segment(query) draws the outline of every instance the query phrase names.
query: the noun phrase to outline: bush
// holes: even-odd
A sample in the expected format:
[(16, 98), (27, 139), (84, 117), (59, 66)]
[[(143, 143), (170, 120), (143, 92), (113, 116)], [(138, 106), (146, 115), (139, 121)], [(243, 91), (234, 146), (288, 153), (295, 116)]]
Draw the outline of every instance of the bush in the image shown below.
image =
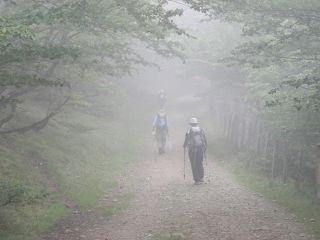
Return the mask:
[(12, 204), (17, 204), (22, 203), (25, 197), (26, 189), (25, 187), (20, 184), (14, 184), (7, 182), (0, 182), (0, 207), (3, 207)]

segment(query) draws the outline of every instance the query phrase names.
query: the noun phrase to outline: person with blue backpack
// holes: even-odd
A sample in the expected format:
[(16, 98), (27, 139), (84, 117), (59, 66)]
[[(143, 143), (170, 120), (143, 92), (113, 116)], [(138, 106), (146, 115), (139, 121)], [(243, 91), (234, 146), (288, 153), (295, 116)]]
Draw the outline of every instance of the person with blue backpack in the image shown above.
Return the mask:
[(157, 114), (153, 122), (153, 133), (156, 139), (158, 146), (158, 151), (160, 155), (165, 153), (165, 150), (167, 138), (169, 134), (169, 130), (168, 126), (167, 117), (166, 113), (164, 109), (161, 109)]
[(191, 126), (189, 130), (187, 132), (185, 136), (185, 140), (183, 145), (184, 151), (185, 154), (186, 150), (187, 149), (188, 149), (188, 153), (191, 165), (194, 182), (195, 185), (203, 184), (204, 180), (204, 174), (203, 161), (205, 157), (207, 146), (207, 142), (206, 137), (202, 128), (200, 128), (198, 119), (196, 118), (191, 118), (189, 122), (190, 126)]

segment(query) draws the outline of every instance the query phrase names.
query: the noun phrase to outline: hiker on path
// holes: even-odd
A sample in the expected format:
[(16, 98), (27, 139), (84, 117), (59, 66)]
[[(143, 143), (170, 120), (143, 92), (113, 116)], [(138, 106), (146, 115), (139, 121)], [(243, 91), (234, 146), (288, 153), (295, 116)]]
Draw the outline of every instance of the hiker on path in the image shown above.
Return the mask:
[(200, 128), (198, 119), (196, 118), (191, 118), (189, 122), (189, 123), (191, 127), (190, 128), (187, 132), (185, 136), (185, 139), (183, 147), (185, 152), (187, 147), (188, 153), (191, 164), (192, 171), (194, 182), (197, 186), (198, 185), (204, 182), (204, 173), (203, 162), (205, 155), (205, 154), (207, 147), (207, 141), (203, 130)]
[(163, 89), (161, 89), (158, 94), (158, 100), (160, 108), (164, 108), (166, 101), (166, 95)]
[(168, 124), (167, 120), (167, 116), (165, 110), (163, 109), (161, 109), (157, 114), (155, 118), (154, 117), (153, 128), (153, 134), (155, 137), (157, 142), (158, 150), (158, 151), (160, 155), (165, 153), (165, 150), (167, 138), (169, 134)]

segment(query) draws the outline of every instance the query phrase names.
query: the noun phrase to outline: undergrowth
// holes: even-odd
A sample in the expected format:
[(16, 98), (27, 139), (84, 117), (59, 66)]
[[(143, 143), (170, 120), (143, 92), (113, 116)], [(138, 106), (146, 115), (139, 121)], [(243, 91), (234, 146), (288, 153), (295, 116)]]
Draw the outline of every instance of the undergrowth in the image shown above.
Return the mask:
[(305, 188), (303, 192), (297, 192), (294, 186), (294, 183), (290, 181), (286, 184), (284, 184), (278, 179), (273, 180), (272, 185), (270, 185), (270, 179), (267, 177), (254, 172), (252, 169), (246, 167), (244, 163), (232, 161), (227, 165), (237, 180), (239, 182), (252, 190), (261, 194), (271, 200), (277, 202), (281, 206), (298, 217), (299, 221), (305, 224), (305, 226), (317, 236), (317, 239), (320, 239), (320, 204), (316, 197), (311, 189)]
[(127, 194), (124, 195), (121, 195), (117, 196), (113, 199), (111, 203), (107, 204), (106, 206), (102, 206), (99, 210), (102, 215), (103, 216), (109, 218), (115, 214), (118, 211), (122, 209), (124, 209), (128, 207), (131, 199), (133, 195)]
[(317, 200), (313, 190), (308, 187), (304, 188), (303, 192), (299, 192), (294, 188), (294, 184), (291, 179), (285, 184), (279, 179), (273, 179), (271, 184), (271, 179), (259, 165), (249, 165), (247, 159), (252, 158), (252, 154), (249, 152), (240, 152), (230, 148), (228, 144), (225, 140), (211, 136), (210, 148), (210, 153), (216, 160), (230, 171), (234, 175), (236, 180), (241, 184), (271, 200), (274, 201), (291, 213), (297, 216), (298, 220), (302, 223), (315, 235), (317, 239), (320, 239), (320, 202)]
[(171, 233), (167, 232), (169, 233), (163, 233), (157, 234), (152, 237), (153, 240), (181, 240), (185, 239), (185, 238), (184, 234), (183, 234), (179, 232)]
[[(74, 111), (74, 109), (65, 109), (66, 113), (58, 115), (46, 128), (39, 132), (25, 134), (15, 138), (1, 139), (0, 150), (0, 240), (36, 240), (56, 222), (70, 213), (72, 209), (64, 204), (64, 199), (69, 199), (75, 206), (84, 211), (94, 206), (99, 199), (110, 190), (117, 186), (117, 177), (124, 169), (134, 165), (138, 160), (142, 147), (147, 118), (143, 110), (132, 113), (129, 105), (121, 109), (122, 114), (113, 119), (99, 117), (84, 111)], [(105, 208), (105, 215), (109, 215), (128, 204), (129, 198), (124, 197), (119, 203)]]

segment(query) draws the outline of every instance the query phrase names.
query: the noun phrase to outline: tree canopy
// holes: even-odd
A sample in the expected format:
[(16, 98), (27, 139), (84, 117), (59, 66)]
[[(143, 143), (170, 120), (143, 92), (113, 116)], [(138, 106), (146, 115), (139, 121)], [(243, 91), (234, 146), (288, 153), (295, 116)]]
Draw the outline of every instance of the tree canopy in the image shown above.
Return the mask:
[[(234, 132), (228, 132), (229, 138), (238, 135), (242, 130), (244, 133), (247, 124), (256, 129), (254, 135), (251, 129), (252, 146), (259, 149), (260, 141), (263, 137), (266, 143), (265, 150), (269, 147), (270, 138), (268, 131), (273, 131), (273, 152), (281, 148), (283, 152), (281, 167), (288, 164), (293, 178), (301, 179), (305, 177), (302, 171), (312, 172), (313, 184), (316, 180), (315, 172), (320, 170), (319, 161), (314, 157), (319, 140), (320, 130), (319, 120), (320, 92), (320, 74), (318, 66), (319, 60), (320, 5), (319, 1), (313, 0), (293, 1), (289, 0), (281, 1), (275, 0), (267, 1), (240, 0), (236, 1), (185, 0), (181, 3), (190, 5), (193, 9), (204, 12), (209, 19), (237, 23), (242, 27), (242, 38), (228, 57), (225, 57), (219, 61), (228, 65), (238, 66), (245, 78), (232, 79), (233, 83), (220, 89), (212, 95), (226, 94), (232, 107), (229, 113), (225, 103), (221, 106), (220, 113), (224, 111), (224, 117), (228, 120), (227, 124)], [(239, 95), (231, 97), (230, 86), (237, 86)], [(211, 62), (210, 56), (203, 55), (204, 60)], [(266, 159), (263, 164), (269, 164), (271, 159)], [(318, 186), (318, 195), (320, 198), (320, 190)], [(276, 147), (279, 142), (282, 147)], [(247, 118), (251, 118), (250, 124)], [(319, 180), (316, 185), (320, 186)]]
[[(69, 0), (50, 1), (42, 0), (34, 1), (30, 0), (22, 3), (17, 1), (6, 1), (1, 10), (2, 14), (0, 21), (0, 81), (1, 91), (0, 108), (8, 114), (0, 121), (0, 134), (32, 129), (35, 123), (17, 128), (5, 128), (14, 117), (17, 111), (16, 107), (25, 95), (33, 91), (37, 88), (46, 86), (70, 90), (72, 83), (82, 78), (86, 72), (94, 72), (106, 76), (121, 76), (132, 73), (137, 65), (154, 65), (140, 54), (142, 48), (150, 50), (167, 57), (182, 57), (180, 44), (173, 40), (172, 36), (186, 34), (185, 32), (177, 27), (172, 18), (183, 14), (181, 9), (166, 9), (166, 1), (143, 1), (83, 0), (79, 1)], [(43, 119), (36, 123), (42, 125), (60, 109), (66, 101), (62, 101), (56, 108), (51, 110)]]

